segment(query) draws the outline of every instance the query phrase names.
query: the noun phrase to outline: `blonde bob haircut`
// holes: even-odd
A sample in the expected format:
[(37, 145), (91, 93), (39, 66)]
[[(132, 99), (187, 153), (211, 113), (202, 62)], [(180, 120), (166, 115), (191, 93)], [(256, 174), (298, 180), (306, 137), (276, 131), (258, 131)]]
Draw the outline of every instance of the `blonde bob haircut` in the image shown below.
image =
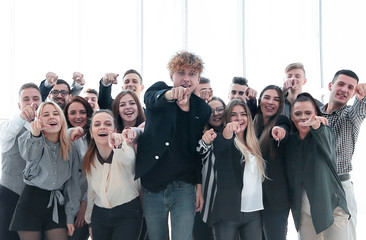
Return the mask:
[(244, 139), (239, 139), (238, 135), (235, 136), (234, 143), (237, 149), (241, 152), (243, 156), (245, 162), (245, 159), (249, 159), (248, 152), (249, 152), (255, 156), (257, 160), (257, 164), (259, 172), (263, 181), (266, 177), (265, 170), (265, 162), (262, 156), (261, 151), (258, 140), (255, 134), (253, 122), (251, 114), (249, 109), (245, 102), (240, 99), (234, 99), (230, 101), (226, 107), (224, 115), (226, 117), (224, 118), (225, 122), (224, 125), (226, 126), (227, 123), (231, 122), (231, 115), (234, 107), (238, 105), (243, 107), (247, 114), (247, 126), (244, 132)]
[[(59, 152), (61, 157), (65, 160), (69, 160), (69, 151), (70, 153), (72, 147), (72, 143), (67, 133), (67, 128), (66, 119), (62, 110), (58, 105), (58, 104), (52, 101), (48, 102), (43, 102), (39, 107), (37, 116), (38, 118), (42, 116), (43, 110), (46, 105), (53, 105), (59, 114), (61, 121), (61, 128), (59, 134), (60, 150)], [(47, 136), (44, 133), (45, 137)]]

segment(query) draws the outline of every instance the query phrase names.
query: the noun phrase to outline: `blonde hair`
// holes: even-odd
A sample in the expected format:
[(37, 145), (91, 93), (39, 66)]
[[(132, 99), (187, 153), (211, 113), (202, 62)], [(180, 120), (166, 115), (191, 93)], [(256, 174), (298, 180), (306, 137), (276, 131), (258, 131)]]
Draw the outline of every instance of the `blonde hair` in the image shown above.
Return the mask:
[(231, 114), (234, 107), (238, 105), (242, 106), (245, 110), (247, 114), (247, 126), (244, 132), (244, 139), (241, 140), (238, 135), (234, 138), (234, 142), (235, 146), (241, 153), (244, 157), (244, 161), (249, 158), (248, 151), (255, 156), (257, 160), (257, 164), (259, 172), (263, 181), (266, 177), (265, 170), (265, 162), (262, 156), (261, 151), (258, 140), (255, 134), (253, 122), (251, 114), (249, 109), (247, 105), (240, 99), (235, 99), (230, 101), (227, 106), (225, 110), (225, 125), (231, 121)]
[(46, 105), (53, 105), (59, 114), (61, 121), (61, 128), (59, 133), (60, 151), (60, 156), (65, 160), (69, 160), (69, 151), (71, 151), (72, 145), (72, 143), (69, 137), (67, 132), (67, 128), (66, 119), (62, 110), (55, 102), (49, 101), (51, 102), (44, 102), (40, 105), (38, 109), (38, 113), (37, 118), (41, 117), (43, 110)]
[(204, 68), (204, 64), (202, 60), (199, 56), (192, 53), (185, 51), (181, 51), (183, 52), (179, 52), (174, 56), (173, 56), (168, 64), (168, 68), (170, 72), (170, 74), (172, 74), (179, 71), (183, 69), (191, 69), (196, 72), (197, 72), (199, 76), (202, 72)]

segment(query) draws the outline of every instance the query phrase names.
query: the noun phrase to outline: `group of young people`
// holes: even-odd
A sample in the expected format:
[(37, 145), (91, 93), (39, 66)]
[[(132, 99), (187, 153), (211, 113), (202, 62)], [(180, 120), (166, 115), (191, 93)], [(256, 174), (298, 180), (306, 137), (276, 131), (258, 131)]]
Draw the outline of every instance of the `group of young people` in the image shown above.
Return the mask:
[[(168, 86), (165, 82), (157, 82), (147, 89), (144, 96), (144, 109), (139, 99), (144, 88), (141, 75), (135, 70), (128, 70), (123, 77), (123, 90), (113, 99), (111, 95), (112, 85), (117, 83), (118, 73), (108, 73), (100, 80), (99, 93), (92, 89), (82, 90), (85, 80), (81, 73), (73, 73), (73, 87), (53, 73), (48, 73), (39, 88), (33, 83), (23, 84), (19, 91), (19, 114), (0, 124), (0, 139), (2, 158), (2, 172), (0, 190), (0, 239), (7, 239), (102, 239), (193, 239), (197, 240), (216, 239), (264, 239), (269, 240), (286, 239), (288, 218), (290, 208), (300, 239), (355, 239), (356, 207), (350, 173), (352, 166), (351, 161), (361, 124), (366, 115), (366, 84), (360, 83), (357, 75), (349, 70), (339, 70), (329, 84), (330, 95), (329, 102), (323, 105), (308, 93), (302, 93), (302, 87), (307, 81), (303, 65), (299, 63), (290, 64), (285, 71), (284, 86), (269, 85), (262, 90), (257, 100), (257, 92), (249, 87), (246, 79), (235, 77), (230, 86), (228, 105), (219, 97), (214, 96), (209, 80), (200, 76), (204, 67), (201, 58), (193, 53), (182, 51), (173, 56), (168, 65), (172, 86)], [(355, 102), (348, 107), (347, 102), (356, 95)], [(168, 223), (170, 214), (170, 232)]]

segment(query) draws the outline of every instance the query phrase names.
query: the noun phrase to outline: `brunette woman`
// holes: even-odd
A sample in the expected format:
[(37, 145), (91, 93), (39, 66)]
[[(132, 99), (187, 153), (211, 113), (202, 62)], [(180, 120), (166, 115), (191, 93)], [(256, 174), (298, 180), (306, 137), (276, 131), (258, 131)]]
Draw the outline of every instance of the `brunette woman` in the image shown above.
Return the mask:
[(111, 108), (113, 113), (116, 118), (117, 123), (116, 127), (118, 133), (121, 133), (125, 127), (137, 127), (145, 121), (145, 115), (140, 102), (137, 96), (133, 91), (129, 90), (122, 90), (116, 97), (112, 104)]
[[(202, 154), (202, 190), (204, 201), (203, 207), (200, 213), (196, 213), (194, 226), (193, 231), (193, 240), (212, 239), (212, 228), (207, 225), (207, 221), (209, 213), (210, 213), (209, 209), (211, 208), (213, 203), (212, 199), (213, 195), (216, 191), (216, 180), (214, 168), (215, 163), (215, 159), (214, 155), (212, 151), (203, 151), (205, 149), (201, 143), (196, 150)], [(207, 124), (204, 130), (214, 129), (215, 132), (222, 132), (224, 125), (224, 119), (225, 103), (221, 98), (213, 96), (208, 102), (208, 105), (212, 108), (212, 113)]]
[(205, 132), (200, 143), (208, 151), (213, 151), (215, 155), (215, 173), (217, 177), (217, 188), (212, 195), (213, 202), (209, 211), (207, 223), (213, 227), (214, 240), (236, 240), (239, 235), (242, 240), (249, 239), (262, 240), (262, 227), (261, 210), (263, 209), (262, 196), (262, 182), (265, 177), (265, 165), (262, 157), (257, 139), (255, 136), (251, 114), (247, 106), (242, 100), (234, 99), (227, 106), (225, 112), (225, 127), (222, 133), (216, 133), (211, 129)]
[(20, 154), (26, 162), (26, 167), (23, 173), (24, 181), (26, 185), (17, 205), (10, 228), (14, 231), (18, 231), (19, 235), (22, 240), (30, 240), (41, 239), (42, 231), (48, 240), (61, 239), (67, 239), (66, 222), (69, 235), (72, 235), (74, 230), (74, 218), (79, 208), (80, 191), (77, 180), (79, 165), (78, 152), (69, 139), (67, 135), (67, 130), (66, 121), (62, 111), (56, 103), (52, 102), (47, 102), (40, 105), (37, 119), (31, 123), (31, 131), (28, 131), (18, 138)]
[(300, 93), (292, 105), (291, 114), (291, 119), (295, 126), (295, 130), (285, 144), (286, 154), (287, 172), (289, 180), (291, 201), (292, 214), (294, 218), (296, 228), (299, 233), (299, 239), (304, 240), (322, 239), (327, 240), (344, 240), (348, 239), (348, 225), (349, 213), (347, 207), (345, 193), (336, 171), (336, 147), (335, 138), (331, 129), (327, 126), (328, 122), (326, 118), (321, 117), (321, 113), (315, 99), (309, 93)]
[(91, 122), (90, 130), (92, 139), (83, 161), (83, 167), (87, 177), (88, 183), (88, 204), (85, 218), (87, 223), (90, 223), (93, 240), (138, 239), (140, 234), (142, 219), (142, 212), (141, 203), (139, 195), (140, 189), (140, 180), (134, 180), (135, 174), (135, 155), (134, 148), (126, 143), (121, 134), (116, 133), (117, 130), (113, 114), (110, 110), (98, 110), (93, 115)]
[(284, 98), (281, 90), (278, 86), (270, 85), (263, 89), (260, 95), (257, 113), (254, 119), (254, 124), (255, 132), (260, 144), (262, 155), (266, 162), (266, 178), (263, 183), (263, 202), (264, 206), (263, 215), (263, 230), (266, 240), (286, 240), (288, 218), (290, 207), (288, 188), (288, 182), (286, 176), (286, 169), (281, 142), (285, 141), (288, 137), (291, 126), (289, 119), (283, 114), (284, 104)]
[(90, 120), (93, 113), (93, 110), (88, 102), (83, 98), (78, 96), (74, 96), (65, 106), (64, 112), (71, 137), (81, 157), (80, 158), (79, 180), (80, 192), (81, 190), (80, 208), (76, 216), (75, 223), (75, 231), (73, 235), (68, 239), (77, 240), (88, 240), (89, 235), (88, 227), (85, 221), (85, 213), (87, 205), (87, 181), (85, 176), (82, 172), (82, 161), (87, 149), (90, 142), (90, 133), (89, 128), (90, 124)]

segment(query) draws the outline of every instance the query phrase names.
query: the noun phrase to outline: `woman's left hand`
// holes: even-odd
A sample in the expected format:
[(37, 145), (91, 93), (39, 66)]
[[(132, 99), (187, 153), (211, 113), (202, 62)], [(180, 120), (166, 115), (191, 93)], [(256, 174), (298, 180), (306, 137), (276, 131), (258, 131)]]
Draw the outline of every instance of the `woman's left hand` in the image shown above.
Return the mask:
[(196, 184), (196, 196), (195, 211), (198, 212), (202, 210), (204, 201), (203, 199), (202, 190), (202, 184)]
[(318, 129), (320, 127), (321, 123), (324, 125), (328, 125), (328, 119), (324, 117), (313, 115), (312, 116), (309, 120), (308, 120), (305, 122), (300, 122), (299, 125), (302, 126), (310, 126), (314, 129)]

